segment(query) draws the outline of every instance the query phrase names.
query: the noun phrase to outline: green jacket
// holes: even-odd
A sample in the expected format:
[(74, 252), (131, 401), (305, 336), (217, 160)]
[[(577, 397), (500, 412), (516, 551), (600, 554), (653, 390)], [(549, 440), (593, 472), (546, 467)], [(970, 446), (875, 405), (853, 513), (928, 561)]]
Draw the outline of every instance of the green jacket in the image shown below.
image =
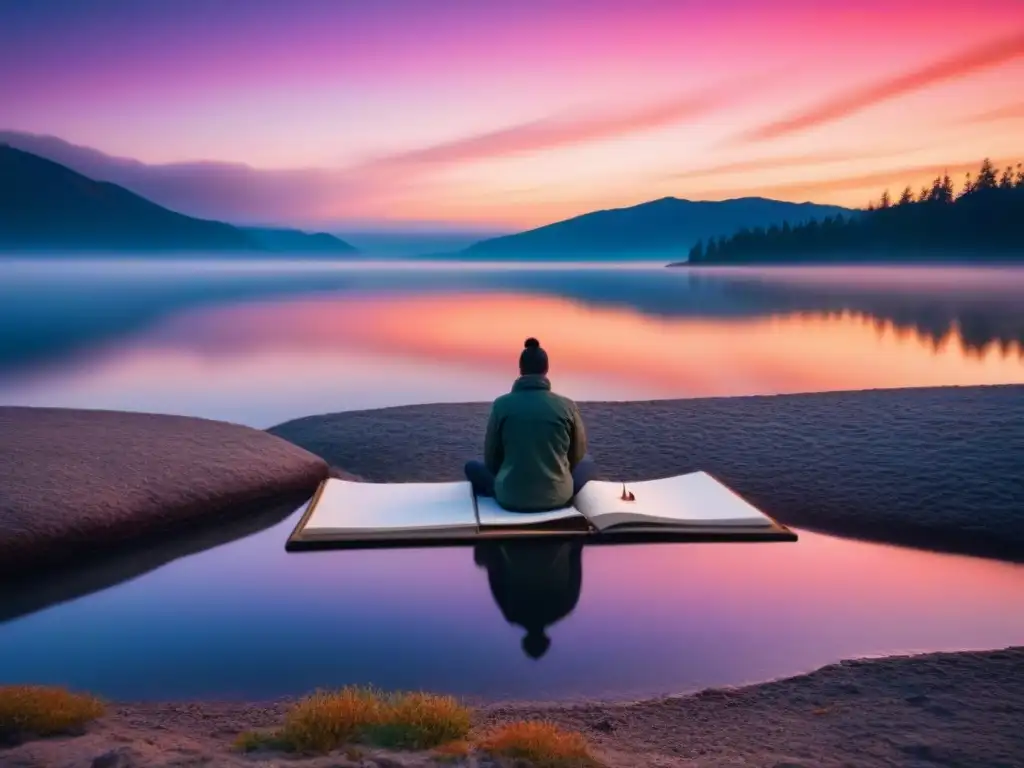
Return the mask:
[(572, 471), (587, 452), (585, 429), (576, 404), (571, 400), (552, 392), (550, 383), (546, 376), (528, 375), (517, 379), (510, 392), (498, 398), (493, 404), (486, 431), (484, 461), (487, 467), (495, 476), (495, 498), (503, 508), (519, 511), (539, 511), (567, 506), (573, 495)]

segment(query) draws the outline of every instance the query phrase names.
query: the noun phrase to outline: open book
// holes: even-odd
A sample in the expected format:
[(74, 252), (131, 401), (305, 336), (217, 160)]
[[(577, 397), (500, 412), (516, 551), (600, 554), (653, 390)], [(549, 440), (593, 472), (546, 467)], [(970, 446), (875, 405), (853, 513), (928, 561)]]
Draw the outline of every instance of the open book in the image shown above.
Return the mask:
[(323, 482), (311, 500), (287, 543), (288, 550), (343, 546), (385, 546), (476, 543), (483, 539), (519, 538), (529, 536), (585, 536), (603, 540), (623, 539), (732, 541), (747, 540), (795, 540), (797, 536), (705, 472), (696, 472), (672, 477), (626, 484), (595, 480), (588, 482), (568, 507), (551, 511), (527, 513), (503, 510), (492, 497), (476, 497), (469, 482), (384, 484), (354, 482), (331, 478)]

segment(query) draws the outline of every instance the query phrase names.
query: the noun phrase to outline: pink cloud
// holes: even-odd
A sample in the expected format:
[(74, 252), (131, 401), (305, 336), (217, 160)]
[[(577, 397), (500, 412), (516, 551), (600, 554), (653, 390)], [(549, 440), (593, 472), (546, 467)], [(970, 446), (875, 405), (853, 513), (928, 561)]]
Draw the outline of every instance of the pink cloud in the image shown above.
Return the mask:
[(679, 96), (662, 102), (568, 117), (548, 117), (380, 158), (368, 164), (377, 167), (456, 163), (572, 146), (585, 142), (607, 139), (659, 128), (706, 115), (743, 97), (749, 91), (749, 87), (734, 85)]
[(1024, 31), (1018, 31), (1014, 35), (996, 40), (932, 63), (918, 69), (862, 87), (823, 101), (811, 108), (794, 114), (786, 118), (766, 123), (742, 135), (742, 139), (755, 141), (775, 139), (839, 120), (883, 102), (941, 83), (965, 77), (981, 70), (1003, 64), (1024, 55)]

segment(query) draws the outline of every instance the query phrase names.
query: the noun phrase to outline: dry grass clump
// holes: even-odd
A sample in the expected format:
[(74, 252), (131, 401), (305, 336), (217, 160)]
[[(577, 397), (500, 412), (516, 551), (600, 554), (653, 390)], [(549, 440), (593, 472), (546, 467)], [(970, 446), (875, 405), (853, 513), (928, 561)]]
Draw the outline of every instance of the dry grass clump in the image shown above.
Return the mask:
[(451, 697), (422, 693), (384, 694), (370, 688), (347, 687), (335, 692), (318, 691), (299, 702), (287, 713), (283, 727), (275, 733), (242, 733), (235, 742), (236, 749), (247, 751), (266, 748), (302, 752), (325, 753), (346, 745), (361, 743), (396, 749), (426, 749), (467, 737), (471, 726), (471, 712)]
[(486, 736), (479, 745), (482, 751), (493, 756), (525, 761), (537, 768), (596, 768), (601, 765), (590, 753), (588, 744), (581, 734), (564, 730), (552, 723), (540, 721), (522, 721), (501, 726)]
[(103, 716), (105, 709), (103, 703), (93, 696), (69, 692), (63, 688), (44, 686), (0, 686), (0, 743), (34, 736), (41, 737), (65, 734), (78, 731), (91, 721)]
[(235, 741), (235, 749), (246, 752), (264, 749), (306, 753), (326, 753), (339, 749), (357, 749), (357, 745), (406, 750), (431, 750), (439, 762), (459, 762), (477, 751), (495, 758), (512, 760), (540, 768), (600, 768), (601, 764), (590, 754), (588, 744), (581, 734), (564, 730), (551, 723), (540, 721), (515, 722), (498, 727), (479, 741), (470, 740), (471, 711), (452, 697), (423, 693), (404, 693), (386, 694), (371, 688), (348, 687), (335, 691), (318, 691), (296, 703), (286, 715), (284, 724), (278, 731), (242, 733)]
[(471, 729), (471, 714), (469, 709), (462, 705), (453, 697), (422, 693), (400, 693), (388, 697), (384, 703), (383, 717), (380, 723), (370, 729), (368, 736), (369, 741), (383, 747), (418, 750), (431, 748), (465, 738)]
[(279, 733), (280, 740), (294, 751), (309, 752), (327, 752), (346, 744), (362, 740), (370, 729), (380, 724), (384, 716), (384, 704), (382, 696), (373, 689), (350, 686), (335, 692), (318, 691), (295, 704), (287, 714), (284, 725)]

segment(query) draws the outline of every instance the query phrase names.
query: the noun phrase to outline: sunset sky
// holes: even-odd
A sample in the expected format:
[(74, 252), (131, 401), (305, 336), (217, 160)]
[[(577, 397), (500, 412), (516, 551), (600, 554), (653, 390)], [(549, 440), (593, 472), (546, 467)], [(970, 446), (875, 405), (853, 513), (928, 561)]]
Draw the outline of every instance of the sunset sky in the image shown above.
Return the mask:
[(700, 200), (757, 195), (860, 206), (887, 187), (919, 186), (946, 167), (958, 182), (987, 155), (1002, 163), (1024, 160), (1024, 4), (1021, 0), (860, 0), (848, 2), (821, 0), (520, 0), (508, 2), (473, 0), (180, 0), (0, 1), (0, 129), (48, 135), (145, 164), (193, 163), (176, 171), (198, 186), (229, 163), (249, 166), (246, 184), (277, 189), (250, 217), (291, 223), (394, 225), (423, 222), (512, 231), (601, 208), (629, 205), (669, 195)]

